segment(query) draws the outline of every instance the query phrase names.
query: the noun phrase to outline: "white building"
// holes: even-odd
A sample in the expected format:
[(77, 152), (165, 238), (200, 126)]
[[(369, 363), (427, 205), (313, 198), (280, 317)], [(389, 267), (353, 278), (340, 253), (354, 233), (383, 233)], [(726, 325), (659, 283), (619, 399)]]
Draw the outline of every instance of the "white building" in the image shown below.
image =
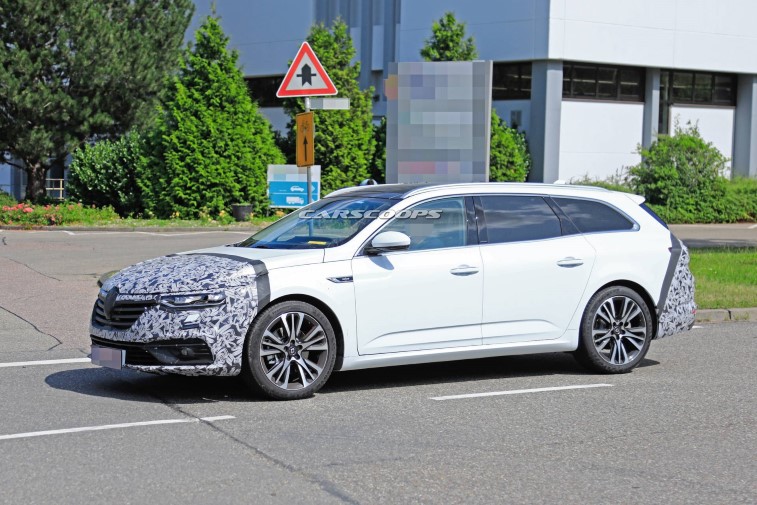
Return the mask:
[[(287, 120), (275, 93), (290, 61), (314, 22), (329, 23), (339, 16), (348, 22), (361, 66), (361, 86), (376, 88), (375, 114), (384, 115), (383, 81), (390, 61), (420, 61), (420, 50), (431, 31), (432, 22), (451, 10), (466, 27), (475, 39), (480, 58), (494, 61), (494, 106), (506, 121), (526, 131), (534, 163), (530, 178), (535, 181), (607, 176), (638, 161), (637, 144), (649, 145), (657, 133), (671, 133), (675, 121), (697, 123), (703, 136), (732, 159), (732, 174), (757, 177), (757, 32), (754, 28), (757, 6), (754, 0), (256, 0), (219, 0), (216, 9), (233, 47), (237, 48), (252, 91), (276, 129), (284, 130)], [(7, 167), (0, 166), (0, 189), (6, 189), (24, 180)], [(211, 0), (196, 0), (197, 10), (187, 38), (210, 10)]]
[[(704, 138), (712, 142), (732, 160), (733, 174), (757, 177), (757, 33), (754, 29), (757, 5), (753, 0), (280, 0), (273, 2), (236, 0), (217, 2), (217, 11), (234, 47), (240, 51), (240, 60), (253, 93), (277, 129), (285, 129), (286, 119), (274, 94), (285, 71), (313, 22), (331, 23), (338, 15), (348, 22), (361, 66), (361, 86), (373, 85), (377, 92), (376, 115), (384, 114), (383, 80), (390, 61), (420, 61), (420, 49), (430, 34), (432, 22), (451, 10), (475, 39), (480, 58), (494, 61), (494, 105), (502, 118), (526, 131), (534, 162), (531, 178), (536, 181), (607, 176), (638, 161), (637, 144), (649, 145), (657, 133), (672, 132), (675, 121), (697, 123)], [(209, 10), (210, 0), (197, 0), (196, 24)]]

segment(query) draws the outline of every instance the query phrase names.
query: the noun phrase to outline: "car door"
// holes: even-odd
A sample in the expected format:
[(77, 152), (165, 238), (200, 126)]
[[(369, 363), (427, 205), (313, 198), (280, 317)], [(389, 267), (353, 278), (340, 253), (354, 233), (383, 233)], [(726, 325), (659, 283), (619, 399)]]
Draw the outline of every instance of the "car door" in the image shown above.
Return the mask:
[(483, 282), (482, 260), (477, 244), (472, 199), (466, 204), (465, 197), (450, 197), (420, 203), (397, 216), (378, 232), (399, 231), (411, 237), (411, 244), (408, 250), (369, 256), (361, 253), (352, 260), (353, 280), (355, 288), (358, 348), (360, 354), (371, 354), (421, 350), (481, 344), (480, 326)]
[(488, 344), (556, 339), (565, 332), (580, 302), (594, 263), (595, 251), (585, 238), (565, 218), (563, 223), (548, 201), (541, 196), (519, 195), (486, 195), (476, 199), (477, 211), (485, 224), (480, 247), (485, 272), (483, 301), (482, 332), (483, 343)]

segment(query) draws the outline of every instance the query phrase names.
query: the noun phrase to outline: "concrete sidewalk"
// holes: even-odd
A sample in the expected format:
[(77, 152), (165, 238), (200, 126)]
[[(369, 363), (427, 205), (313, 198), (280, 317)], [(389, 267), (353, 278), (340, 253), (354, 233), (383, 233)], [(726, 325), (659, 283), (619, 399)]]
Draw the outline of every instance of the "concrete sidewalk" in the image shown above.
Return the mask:
[(672, 232), (690, 248), (727, 247), (757, 247), (757, 224), (751, 223), (735, 223), (731, 224), (693, 224), (673, 225), (669, 226)]

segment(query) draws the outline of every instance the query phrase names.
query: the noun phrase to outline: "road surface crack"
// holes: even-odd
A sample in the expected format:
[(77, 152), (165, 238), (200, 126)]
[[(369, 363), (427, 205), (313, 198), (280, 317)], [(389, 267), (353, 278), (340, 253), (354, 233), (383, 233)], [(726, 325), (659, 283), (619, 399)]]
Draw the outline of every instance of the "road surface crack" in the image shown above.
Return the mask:
[(58, 346), (62, 344), (62, 341), (53, 335), (43, 331), (33, 323), (27, 319), (12, 311), (7, 308), (0, 305), (0, 309), (18, 318), (28, 324), (33, 328), (39, 333), (47, 336), (58, 342), (51, 347), (47, 349), (47, 351), (51, 350)]
[(310, 473), (287, 463), (271, 455), (249, 443), (233, 435), (212, 422), (206, 421), (199, 417), (184, 410), (180, 406), (171, 403), (153, 392), (146, 389), (136, 384), (132, 383), (147, 395), (157, 400), (178, 414), (198, 420), (198, 422), (207, 426), (229, 439), (233, 442), (244, 447), (266, 461), (281, 469), (304, 478), (319, 487), (324, 491), (344, 503), (352, 505), (359, 505), (358, 501), (348, 495), (332, 482), (316, 474)]
[(5, 259), (7, 259), (13, 262), (23, 266), (34, 272), (39, 274), (47, 278), (61, 282), (61, 279), (52, 276), (44, 273), (22, 262), (16, 260), (12, 258), (5, 256)]

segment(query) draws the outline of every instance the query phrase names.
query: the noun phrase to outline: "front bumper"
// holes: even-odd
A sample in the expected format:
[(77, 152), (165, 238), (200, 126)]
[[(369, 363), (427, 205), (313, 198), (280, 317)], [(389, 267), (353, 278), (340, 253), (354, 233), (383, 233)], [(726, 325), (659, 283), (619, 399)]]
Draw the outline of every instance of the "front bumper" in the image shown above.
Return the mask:
[[(132, 324), (124, 324), (122, 319), (109, 321), (98, 315), (96, 304), (90, 326), (90, 333), (93, 345), (125, 351), (124, 368), (153, 373), (166, 373), (186, 375), (215, 375), (222, 376), (237, 375), (241, 372), (243, 347), (247, 331), (257, 312), (258, 298), (256, 283), (225, 290), (226, 299), (221, 305), (195, 310), (174, 310), (158, 304), (156, 295), (117, 294), (116, 306), (130, 307), (124, 311), (143, 310)], [(196, 314), (192, 323), (188, 326), (187, 321), (189, 314)]]

